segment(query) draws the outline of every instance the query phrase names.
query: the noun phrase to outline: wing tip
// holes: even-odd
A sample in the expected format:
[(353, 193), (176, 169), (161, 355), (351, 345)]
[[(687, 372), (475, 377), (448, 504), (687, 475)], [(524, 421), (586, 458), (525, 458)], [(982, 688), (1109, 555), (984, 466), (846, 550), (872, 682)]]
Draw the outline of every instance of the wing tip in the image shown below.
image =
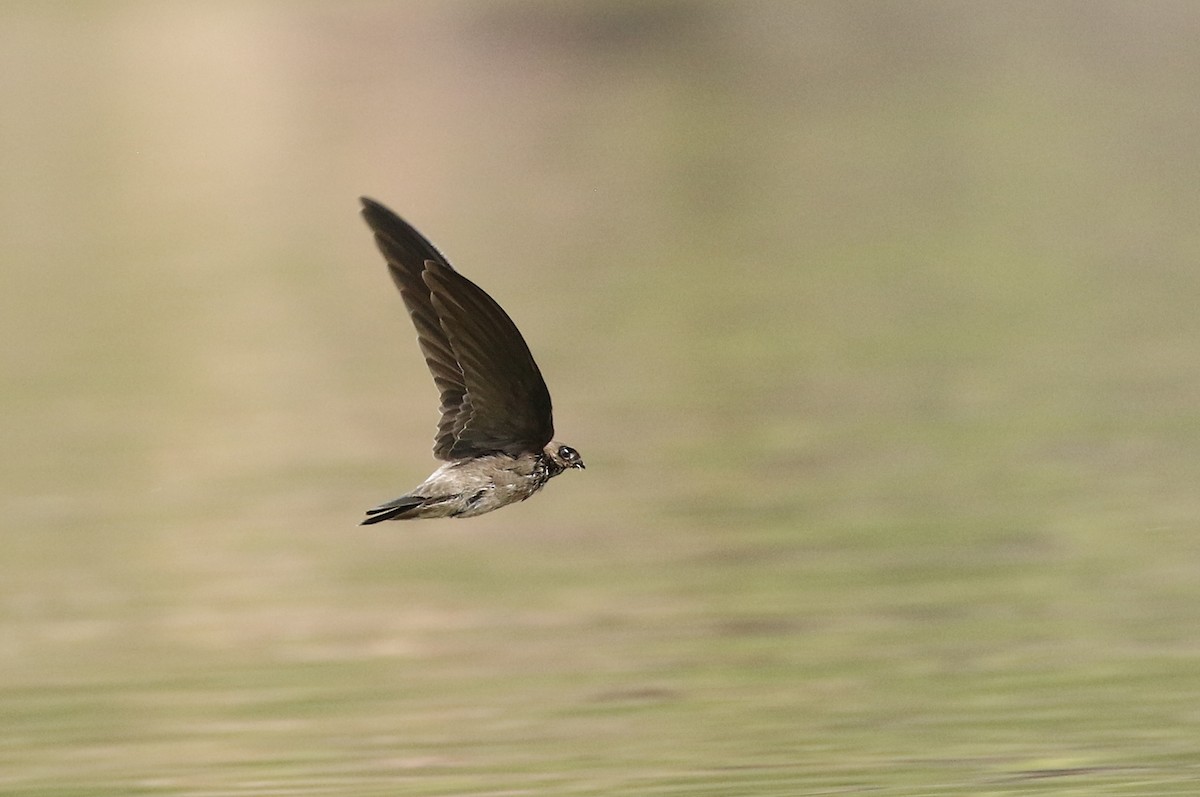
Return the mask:
[(385, 222), (393, 218), (398, 218), (395, 213), (381, 203), (363, 195), (359, 200), (362, 206), (361, 213), (371, 227), (378, 232), (378, 229), (381, 222)]

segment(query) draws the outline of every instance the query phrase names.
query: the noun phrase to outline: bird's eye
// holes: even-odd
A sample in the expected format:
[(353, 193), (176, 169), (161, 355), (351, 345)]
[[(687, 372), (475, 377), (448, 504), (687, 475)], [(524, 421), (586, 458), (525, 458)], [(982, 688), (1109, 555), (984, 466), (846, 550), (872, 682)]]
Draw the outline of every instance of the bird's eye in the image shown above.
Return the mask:
[(571, 448), (563, 445), (558, 451), (558, 455), (564, 460), (569, 461), (578, 457), (577, 453)]

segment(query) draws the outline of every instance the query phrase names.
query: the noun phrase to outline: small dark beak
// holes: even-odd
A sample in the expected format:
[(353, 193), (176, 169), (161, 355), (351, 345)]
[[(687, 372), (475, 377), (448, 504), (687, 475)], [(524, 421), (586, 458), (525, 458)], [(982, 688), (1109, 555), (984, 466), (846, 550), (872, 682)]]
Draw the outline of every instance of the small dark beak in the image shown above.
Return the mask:
[(581, 460), (571, 466), (572, 468), (581, 469), (586, 469), (585, 463)]

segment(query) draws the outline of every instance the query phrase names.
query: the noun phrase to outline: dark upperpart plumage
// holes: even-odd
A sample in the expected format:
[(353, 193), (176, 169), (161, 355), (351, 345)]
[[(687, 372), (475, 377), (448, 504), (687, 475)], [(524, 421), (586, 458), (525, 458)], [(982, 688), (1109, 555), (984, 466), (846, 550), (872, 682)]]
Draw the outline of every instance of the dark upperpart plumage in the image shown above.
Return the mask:
[(414, 228), (378, 202), (363, 197), (363, 213), (416, 328), (418, 342), (441, 396), (441, 413), (433, 453), (446, 463), (412, 492), (369, 510), (364, 525), (392, 519), (475, 516), (527, 498), (566, 468), (585, 468), (583, 461), (573, 448), (553, 441), (552, 403), (549, 392), (525, 341), (508, 315), (488, 294), (452, 268), (444, 256)]

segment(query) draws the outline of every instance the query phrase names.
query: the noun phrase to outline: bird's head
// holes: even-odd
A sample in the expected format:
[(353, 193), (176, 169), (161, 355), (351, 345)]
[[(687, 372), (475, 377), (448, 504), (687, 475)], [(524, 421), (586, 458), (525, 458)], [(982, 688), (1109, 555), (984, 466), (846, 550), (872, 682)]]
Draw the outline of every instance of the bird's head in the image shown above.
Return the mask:
[(582, 469), (586, 467), (582, 458), (576, 450), (566, 445), (552, 440), (544, 449), (544, 453), (547, 459), (558, 472), (571, 468)]

